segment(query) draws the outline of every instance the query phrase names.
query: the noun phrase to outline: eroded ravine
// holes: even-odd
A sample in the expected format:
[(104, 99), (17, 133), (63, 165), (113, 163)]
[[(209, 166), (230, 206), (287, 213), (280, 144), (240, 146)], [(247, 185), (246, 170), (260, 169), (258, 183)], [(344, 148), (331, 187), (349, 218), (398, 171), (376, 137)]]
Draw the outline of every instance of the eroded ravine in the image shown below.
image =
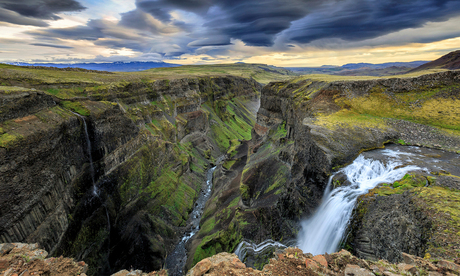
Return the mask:
[(167, 257), (165, 261), (166, 268), (168, 269), (168, 275), (173, 276), (179, 276), (184, 275), (184, 269), (187, 259), (187, 251), (186, 246), (188, 242), (192, 239), (199, 230), (199, 226), (205, 205), (211, 195), (212, 189), (213, 178), (213, 174), (218, 164), (224, 160), (225, 156), (221, 156), (216, 160), (216, 165), (207, 171), (205, 184), (203, 186), (199, 196), (196, 202), (193, 210), (190, 214), (189, 219), (187, 222), (187, 229), (184, 235), (171, 253)]

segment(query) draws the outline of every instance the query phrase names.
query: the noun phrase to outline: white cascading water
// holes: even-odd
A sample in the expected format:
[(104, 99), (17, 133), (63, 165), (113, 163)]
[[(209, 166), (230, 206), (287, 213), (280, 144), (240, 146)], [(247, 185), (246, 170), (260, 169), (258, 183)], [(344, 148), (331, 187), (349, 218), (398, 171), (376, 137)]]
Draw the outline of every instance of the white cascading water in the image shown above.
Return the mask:
[(93, 186), (93, 194), (96, 198), (97, 197), (99, 196), (99, 192), (97, 187), (95, 183), (95, 174), (92, 157), (92, 153), (91, 142), (89, 138), (88, 130), (86, 121), (84, 117), (78, 113), (72, 112), (75, 115), (81, 119), (83, 123), (85, 133), (85, 137), (87, 145), (87, 151), (89, 158), (90, 166), (90, 170)]
[[(412, 166), (398, 167), (403, 165), (397, 161), (393, 160), (385, 164), (377, 160), (367, 159), (360, 155), (353, 163), (339, 171), (346, 175), (351, 184), (347, 186), (344, 186), (332, 189), (332, 176), (328, 184), (321, 204), (313, 216), (301, 222), (301, 229), (298, 236), (298, 246), (304, 253), (311, 253), (315, 255), (336, 252), (345, 232), (357, 199), (361, 195), (365, 194), (371, 189), (382, 183), (391, 183), (400, 179), (407, 173), (411, 171), (420, 170), (418, 166)], [(388, 151), (388, 156), (392, 153)]]

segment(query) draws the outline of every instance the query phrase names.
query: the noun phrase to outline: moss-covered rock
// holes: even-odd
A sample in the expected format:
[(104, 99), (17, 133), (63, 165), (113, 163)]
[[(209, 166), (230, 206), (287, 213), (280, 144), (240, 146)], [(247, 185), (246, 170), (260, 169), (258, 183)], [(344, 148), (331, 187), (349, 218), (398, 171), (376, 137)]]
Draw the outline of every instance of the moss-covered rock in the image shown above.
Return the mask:
[[(117, 269), (135, 267), (150, 271), (162, 267), (164, 259), (184, 232), (189, 213), (200, 190), (207, 170), (217, 157), (227, 152), (229, 146), (250, 135), (254, 118), (248, 110), (254, 104), (260, 85), (253, 80), (234, 77), (202, 77), (165, 80), (135, 79), (128, 81), (123, 77), (118, 80), (111, 74), (72, 71), (67, 74), (58, 70), (43, 80), (42, 71), (2, 68), (2, 79), (9, 85), (18, 85), (46, 90), (42, 92), (29, 89), (7, 89), (0, 93), (11, 104), (1, 109), (0, 136), (1, 173), (0, 241), (37, 241), (54, 254), (66, 254), (90, 263), (93, 274), (108, 273)], [(224, 135), (211, 127), (214, 119), (228, 126)], [(88, 77), (86, 82), (79, 80), (85, 73)], [(66, 81), (57, 79), (61, 74)], [(68, 81), (71, 74), (76, 79)], [(21, 208), (14, 208), (19, 201)]]

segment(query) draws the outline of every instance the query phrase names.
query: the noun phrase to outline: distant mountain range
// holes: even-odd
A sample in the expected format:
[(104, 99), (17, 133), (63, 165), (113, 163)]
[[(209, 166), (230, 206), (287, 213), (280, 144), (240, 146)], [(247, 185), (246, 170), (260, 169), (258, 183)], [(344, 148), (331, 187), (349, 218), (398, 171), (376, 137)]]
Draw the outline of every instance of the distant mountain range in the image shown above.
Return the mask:
[(341, 66), (341, 68), (348, 69), (359, 69), (363, 68), (376, 69), (382, 69), (390, 67), (405, 67), (414, 68), (422, 65), (428, 62), (429, 61), (415, 61), (411, 62), (391, 62), (379, 64), (365, 63), (351, 63)]
[(412, 69), (422, 65), (429, 61), (414, 61), (412, 62), (391, 62), (379, 64), (365, 63), (352, 63), (346, 64), (342, 66), (338, 66), (324, 65), (320, 67), (285, 67), (294, 72), (301, 74), (322, 74), (345, 75), (368, 75), (373, 76), (392, 75), (405, 73)]
[(67, 68), (80, 68), (90, 70), (94, 70), (114, 72), (130, 72), (148, 70), (148, 69), (164, 67), (177, 67), (182, 65), (162, 62), (124, 62), (102, 63), (74, 63), (70, 64), (54, 63), (27, 63), (18, 62), (14, 63), (8, 63), (12, 65), (25, 66), (42, 66), (46, 67)]
[(410, 71), (413, 72), (425, 70), (432, 69), (446, 69), (453, 70), (460, 69), (460, 50), (458, 50), (449, 53), (433, 61), (424, 64)]
[[(360, 75), (377, 76), (394, 75), (430, 69), (449, 69), (451, 70), (460, 69), (460, 50), (445, 55), (438, 59), (433, 61), (391, 62), (378, 64), (366, 63), (350, 63), (342, 66), (324, 65), (320, 67), (286, 67), (282, 68), (273, 66), (266, 66), (262, 69), (268, 72), (273, 70), (279, 72), (283, 70), (282, 74), (293, 74), (288, 71), (301, 75), (308, 74), (324, 74), (357, 76)], [(147, 70), (154, 68), (177, 67), (182, 65), (163, 62), (124, 62), (102, 63), (69, 63), (65, 64), (59, 63), (29, 63), (17, 62), (8, 64), (22, 66), (38, 66), (62, 68), (80, 68), (89, 70), (93, 70), (115, 72), (131, 72)], [(239, 65), (246, 63), (235, 63)]]

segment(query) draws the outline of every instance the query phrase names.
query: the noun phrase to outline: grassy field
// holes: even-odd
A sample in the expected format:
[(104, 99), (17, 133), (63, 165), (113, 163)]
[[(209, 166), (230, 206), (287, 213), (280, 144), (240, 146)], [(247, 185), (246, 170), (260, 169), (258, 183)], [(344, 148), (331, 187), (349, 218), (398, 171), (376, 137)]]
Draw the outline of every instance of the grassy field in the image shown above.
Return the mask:
[(190, 76), (200, 76), (223, 75), (230, 75), (239, 76), (247, 78), (251, 77), (262, 84), (266, 84), (272, 81), (283, 81), (298, 76), (298, 75), (286, 69), (260, 64), (220, 64), (216, 65), (192, 65), (169, 68), (157, 68), (148, 70), (144, 72), (151, 73), (160, 78), (172, 78)]
[(428, 70), (399, 75), (381, 76), (380, 77), (376, 76), (345, 76), (335, 75), (317, 74), (303, 75), (299, 77), (294, 79), (294, 83), (295, 82), (303, 80), (322, 81), (328, 82), (339, 81), (343, 81), (366, 80), (380, 79), (397, 78), (408, 78), (417, 77), (422, 75), (440, 72), (449, 71), (445, 69), (431, 69)]
[(261, 64), (233, 64), (211, 65), (202, 65), (184, 66), (172, 68), (157, 68), (139, 72), (119, 72), (113, 73), (88, 71), (60, 70), (52, 70), (45, 68), (34, 69), (4, 64), (0, 64), (0, 85), (10, 85), (8, 80), (26, 80), (31, 83), (45, 83), (49, 84), (58, 83), (80, 83), (97, 84), (138, 81), (145, 81), (163, 79), (173, 79), (190, 77), (231, 75), (254, 79), (262, 84), (266, 84), (272, 81), (280, 81), (290, 79), (299, 75), (288, 70)]
[(91, 86), (98, 84), (147, 81), (152, 81), (160, 79), (173, 79), (191, 77), (218, 76), (228, 75), (239, 76), (247, 78), (253, 78), (257, 81), (263, 84), (267, 84), (273, 81), (283, 81), (295, 78), (299, 80), (306, 79), (321, 81), (326, 81), (365, 80), (380, 78), (397, 78), (414, 77), (429, 73), (444, 71), (444, 69), (435, 69), (402, 75), (397, 75), (380, 77), (370, 76), (345, 76), (318, 74), (303, 75), (301, 76), (286, 69), (260, 64), (229, 64), (207, 65), (190, 65), (178, 67), (166, 68), (158, 68), (137, 72), (122, 72), (110, 73), (106, 72), (82, 71), (51, 70), (46, 68), (34, 69), (4, 64), (0, 64), (0, 86), (14, 86), (19, 81), (31, 83), (31, 85), (44, 83), (49, 84), (74, 83), (87, 84)]

